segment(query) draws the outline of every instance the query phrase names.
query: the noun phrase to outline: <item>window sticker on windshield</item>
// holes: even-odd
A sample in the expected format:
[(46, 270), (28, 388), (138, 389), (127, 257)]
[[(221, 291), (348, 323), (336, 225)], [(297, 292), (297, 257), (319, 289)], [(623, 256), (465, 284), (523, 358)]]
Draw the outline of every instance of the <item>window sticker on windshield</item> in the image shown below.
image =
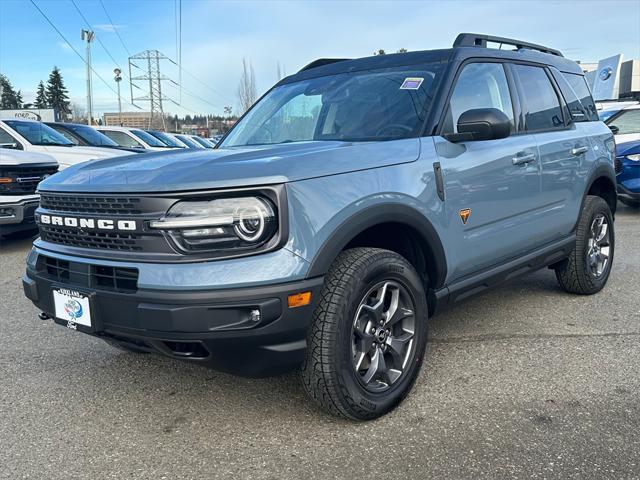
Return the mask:
[(415, 77), (409, 77), (404, 80), (404, 81), (399, 89), (415, 90), (419, 89), (424, 79), (425, 78)]

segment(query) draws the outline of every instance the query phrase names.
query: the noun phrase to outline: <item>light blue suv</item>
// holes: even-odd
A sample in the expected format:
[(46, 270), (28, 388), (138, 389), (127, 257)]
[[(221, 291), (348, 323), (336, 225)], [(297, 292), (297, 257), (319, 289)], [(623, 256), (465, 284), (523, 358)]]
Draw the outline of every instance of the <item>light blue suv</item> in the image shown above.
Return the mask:
[[(605, 286), (613, 262), (616, 197), (613, 136), (599, 119), (580, 67), (554, 50), (516, 40), (462, 33), (451, 49), (386, 55), (353, 60), (319, 59), (271, 88), (240, 120), (215, 150), (156, 153), (89, 162), (65, 170), (40, 184), (41, 203), (36, 215), (41, 234), (27, 260), (24, 291), (47, 318), (130, 351), (155, 352), (243, 375), (259, 376), (299, 367), (306, 392), (330, 413), (362, 421), (387, 413), (408, 394), (422, 364), (427, 338), (427, 321), (436, 311), (492, 286), (547, 266), (554, 269), (562, 289), (575, 294), (594, 294)], [(513, 46), (513, 50), (489, 48), (494, 43)]]

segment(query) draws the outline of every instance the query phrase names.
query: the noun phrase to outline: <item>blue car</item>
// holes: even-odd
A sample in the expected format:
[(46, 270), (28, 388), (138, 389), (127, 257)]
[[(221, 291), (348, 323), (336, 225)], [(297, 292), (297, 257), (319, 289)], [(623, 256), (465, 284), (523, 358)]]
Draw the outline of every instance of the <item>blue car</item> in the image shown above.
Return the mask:
[(616, 162), (617, 186), (618, 190), (619, 200), (626, 205), (640, 209), (640, 141), (634, 141), (618, 144), (616, 150), (617, 153)]

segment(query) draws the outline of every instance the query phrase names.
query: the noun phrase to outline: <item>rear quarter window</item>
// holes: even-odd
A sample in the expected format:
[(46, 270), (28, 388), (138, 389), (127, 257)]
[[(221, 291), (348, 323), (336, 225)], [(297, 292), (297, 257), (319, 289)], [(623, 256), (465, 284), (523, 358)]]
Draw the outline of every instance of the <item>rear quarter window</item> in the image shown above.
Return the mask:
[[(560, 73), (553, 70), (553, 74), (560, 87), (562, 93), (569, 107), (572, 117), (574, 121), (599, 121), (599, 116), (589, 88), (583, 75), (567, 73)], [(573, 113), (581, 110), (584, 114), (584, 118), (575, 118)]]

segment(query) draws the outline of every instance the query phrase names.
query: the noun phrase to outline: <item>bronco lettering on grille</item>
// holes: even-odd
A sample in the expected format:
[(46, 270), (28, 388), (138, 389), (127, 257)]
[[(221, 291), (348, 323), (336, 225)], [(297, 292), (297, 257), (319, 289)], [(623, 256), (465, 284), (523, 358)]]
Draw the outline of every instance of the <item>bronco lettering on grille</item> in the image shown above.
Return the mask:
[(108, 219), (98, 219), (88, 218), (68, 217), (41, 214), (37, 217), (40, 224), (47, 225), (53, 225), (84, 229), (110, 230), (133, 231), (137, 230), (137, 223), (133, 220), (120, 220), (116, 221)]

